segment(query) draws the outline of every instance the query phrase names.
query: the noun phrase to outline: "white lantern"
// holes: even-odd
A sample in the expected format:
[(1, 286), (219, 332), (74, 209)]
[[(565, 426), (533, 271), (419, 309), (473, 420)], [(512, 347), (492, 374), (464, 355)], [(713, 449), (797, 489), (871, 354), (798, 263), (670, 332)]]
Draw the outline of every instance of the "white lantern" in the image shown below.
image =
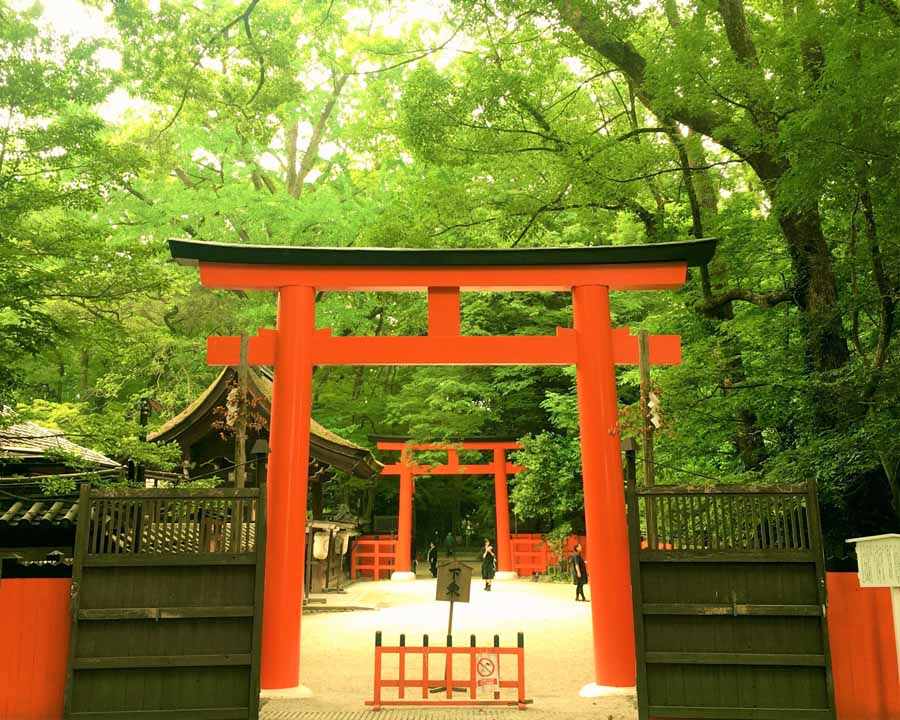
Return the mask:
[(316, 532), (313, 537), (313, 557), (318, 560), (323, 560), (327, 559), (329, 551), (329, 533), (325, 532)]

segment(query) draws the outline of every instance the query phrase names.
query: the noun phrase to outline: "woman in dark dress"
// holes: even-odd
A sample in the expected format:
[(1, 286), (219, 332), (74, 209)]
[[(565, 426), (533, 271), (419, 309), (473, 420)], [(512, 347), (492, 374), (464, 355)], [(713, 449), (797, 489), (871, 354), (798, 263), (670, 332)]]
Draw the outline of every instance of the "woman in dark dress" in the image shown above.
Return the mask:
[(493, 548), (489, 540), (485, 538), (485, 543), (482, 558), (481, 572), (482, 576), (485, 581), (485, 591), (491, 591), (491, 583), (495, 574), (496, 560)]
[(429, 547), (427, 558), (430, 571), (433, 578), (437, 578), (437, 569), (438, 551), (435, 542), (431, 541)]
[(574, 547), (574, 553), (571, 559), (573, 578), (576, 588), (576, 592), (575, 601), (586, 601), (583, 588), (588, 581), (588, 575), (585, 561), (581, 553), (582, 549), (581, 544), (577, 543)]

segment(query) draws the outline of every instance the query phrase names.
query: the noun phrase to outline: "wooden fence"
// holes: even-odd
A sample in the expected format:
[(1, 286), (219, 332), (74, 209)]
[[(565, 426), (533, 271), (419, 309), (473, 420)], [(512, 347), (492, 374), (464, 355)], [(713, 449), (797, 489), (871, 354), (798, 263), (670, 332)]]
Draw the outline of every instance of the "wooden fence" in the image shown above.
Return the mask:
[(738, 485), (629, 487), (628, 504), (638, 664), (637, 675), (640, 720), (650, 717), (761, 720), (835, 718), (827, 622), (824, 567), (815, 487), (811, 484), (743, 487)]
[(0, 717), (4, 720), (58, 720), (62, 718), (69, 630), (69, 604), (71, 581), (67, 578), (1, 578), (0, 583), (0, 635), (3, 639), (3, 651), (0, 655)]
[(64, 717), (130, 720), (134, 717), (232, 719), (258, 717), (260, 651), (265, 529), (265, 491), (256, 489), (174, 490), (90, 490), (84, 485), (80, 496), (72, 586), (70, 642)]

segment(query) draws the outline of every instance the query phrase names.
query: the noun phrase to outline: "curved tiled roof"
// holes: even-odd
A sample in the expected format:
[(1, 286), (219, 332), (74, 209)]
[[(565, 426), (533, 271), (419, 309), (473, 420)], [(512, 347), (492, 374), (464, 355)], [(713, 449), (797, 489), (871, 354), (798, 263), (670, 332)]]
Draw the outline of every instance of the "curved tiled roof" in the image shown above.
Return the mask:
[[(329, 430), (312, 418), (310, 422), (310, 455), (327, 464), (363, 478), (379, 474), (382, 465), (369, 450), (354, 443)], [(176, 441), (179, 437), (211, 411), (221, 399), (235, 372), (233, 368), (226, 366), (208, 387), (180, 413), (170, 419), (159, 428), (148, 434), (148, 441), (165, 442)], [(272, 375), (270, 370), (261, 368), (249, 368), (250, 391), (260, 402), (264, 410), (264, 421), (267, 426), (272, 396)]]
[(94, 465), (113, 468), (121, 466), (117, 462), (96, 451), (79, 445), (66, 438), (63, 432), (45, 427), (30, 421), (26, 421), (0, 428), (0, 457), (19, 458), (40, 458), (55, 452), (74, 456), (80, 460)]

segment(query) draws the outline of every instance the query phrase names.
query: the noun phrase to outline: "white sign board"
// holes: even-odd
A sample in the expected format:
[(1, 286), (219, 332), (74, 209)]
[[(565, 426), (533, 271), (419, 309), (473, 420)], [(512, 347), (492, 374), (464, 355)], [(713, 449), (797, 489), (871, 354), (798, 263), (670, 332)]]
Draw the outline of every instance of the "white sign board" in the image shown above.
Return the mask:
[(855, 543), (858, 561), (860, 587), (900, 587), (900, 534), (885, 534), (881, 535), (856, 538), (847, 540), (848, 543)]
[(478, 653), (475, 660), (476, 680), (477, 691), (499, 691), (500, 687), (499, 668), (499, 657), (497, 653)]
[(898, 660), (898, 668), (900, 668), (900, 534), (882, 534), (884, 535), (871, 536), (848, 539), (847, 543), (854, 543), (857, 555), (859, 584), (862, 588), (891, 587), (893, 626), (895, 637), (895, 644)]

